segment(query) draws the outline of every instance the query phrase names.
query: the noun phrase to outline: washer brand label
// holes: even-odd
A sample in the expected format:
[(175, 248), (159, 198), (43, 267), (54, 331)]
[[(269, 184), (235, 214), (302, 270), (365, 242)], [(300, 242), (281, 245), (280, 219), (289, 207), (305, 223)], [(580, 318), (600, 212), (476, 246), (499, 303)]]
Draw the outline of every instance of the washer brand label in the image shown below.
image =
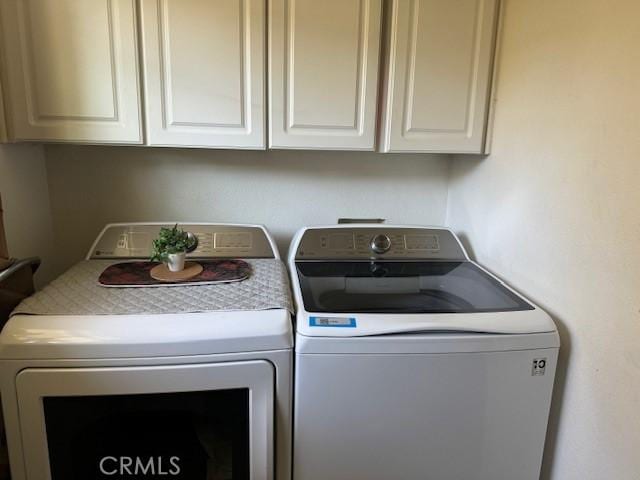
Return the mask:
[(546, 358), (542, 358), (534, 359), (533, 362), (532, 367), (532, 371), (531, 375), (534, 376), (543, 376), (545, 373), (547, 358), (545, 357)]
[(353, 328), (357, 328), (356, 318), (352, 317), (309, 317), (309, 327), (332, 327)]

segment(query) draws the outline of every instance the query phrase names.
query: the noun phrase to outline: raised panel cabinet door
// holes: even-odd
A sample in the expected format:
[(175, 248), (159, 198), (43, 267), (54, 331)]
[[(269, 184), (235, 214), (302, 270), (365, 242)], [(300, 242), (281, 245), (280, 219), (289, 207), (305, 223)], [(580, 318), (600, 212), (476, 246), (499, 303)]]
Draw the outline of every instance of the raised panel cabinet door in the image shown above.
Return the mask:
[(5, 58), (5, 100), (8, 105), (10, 134), (17, 140), (64, 141), (90, 143), (142, 143), (136, 28), (136, 0), (2, 0), (0, 4)]
[(269, 17), (269, 92), (270, 148), (369, 150), (375, 149), (375, 138), (381, 20), (381, 0), (270, 0)]
[(493, 60), (498, 0), (392, 0), (390, 7), (387, 58), (384, 84), (382, 122), (380, 145), (383, 152), (404, 152), (483, 153), (484, 149)]
[(265, 109), (264, 105), (266, 68), (265, 59), (266, 0), (141, 0), (141, 8), (147, 140), (150, 145), (261, 149), (266, 148), (265, 133)]

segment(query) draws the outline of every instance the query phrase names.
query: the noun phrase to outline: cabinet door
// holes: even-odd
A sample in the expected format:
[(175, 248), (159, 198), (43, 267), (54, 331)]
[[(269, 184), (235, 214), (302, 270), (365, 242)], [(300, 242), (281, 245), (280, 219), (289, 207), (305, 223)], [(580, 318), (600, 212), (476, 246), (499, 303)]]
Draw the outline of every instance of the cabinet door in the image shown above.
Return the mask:
[(375, 135), (381, 11), (381, 0), (271, 0), (269, 13), (270, 89), (270, 147), (277, 148), (373, 150), (375, 143)]
[(391, 5), (381, 138), (381, 150), (387, 152), (413, 151), (419, 152), (482, 153), (484, 148), (497, 13), (497, 0), (393, 0)]
[(140, 111), (136, 31), (135, 0), (1, 0), (0, 7), (2, 22), (6, 73), (5, 98), (7, 103), (12, 136), (18, 140), (43, 140), (97, 143), (141, 143)]
[(265, 0), (141, 0), (141, 11), (145, 78), (147, 131), (148, 143), (152, 145), (175, 145), (228, 148), (265, 148), (265, 112), (264, 108), (265, 70)]

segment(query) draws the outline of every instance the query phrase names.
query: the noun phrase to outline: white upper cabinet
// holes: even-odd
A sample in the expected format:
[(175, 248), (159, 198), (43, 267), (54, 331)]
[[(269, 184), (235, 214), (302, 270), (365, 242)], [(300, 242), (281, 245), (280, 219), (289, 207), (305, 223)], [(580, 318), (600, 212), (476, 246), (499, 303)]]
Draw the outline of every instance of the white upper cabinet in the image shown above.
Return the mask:
[(3, 86), (10, 120), (9, 125), (12, 138), (19, 140), (40, 140), (103, 143), (142, 143), (140, 115), (135, 0), (0, 0), (0, 6), (6, 82)]
[[(6, 121), (0, 116), (0, 140), (133, 144), (240, 149), (282, 148), (332, 150), (379, 150), (385, 152), (485, 153), (491, 82), (499, 0), (384, 0), (385, 39), (382, 43), (383, 0), (0, 0), (0, 22), (3, 59), (1, 83)], [(383, 65), (378, 61), (384, 43)]]
[(497, 0), (392, 0), (389, 15), (389, 41), (387, 55), (380, 146), (384, 152), (428, 152), (483, 153), (484, 149), (497, 14)]
[(147, 142), (151, 145), (167, 145), (205, 147), (265, 149), (265, 27), (265, 0), (141, 0), (141, 22), (142, 28)]
[(375, 146), (376, 113), (381, 20), (381, 0), (270, 0), (269, 6), (269, 102), (270, 148), (373, 150)]

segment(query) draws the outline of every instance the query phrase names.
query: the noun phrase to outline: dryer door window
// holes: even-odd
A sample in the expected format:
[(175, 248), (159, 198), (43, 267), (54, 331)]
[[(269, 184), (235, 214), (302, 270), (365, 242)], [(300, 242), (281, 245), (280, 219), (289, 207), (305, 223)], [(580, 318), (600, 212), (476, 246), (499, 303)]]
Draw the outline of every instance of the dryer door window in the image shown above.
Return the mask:
[(234, 389), (214, 391), (97, 396), (49, 397), (43, 398), (51, 478), (55, 480), (78, 479), (163, 477), (177, 479), (249, 479), (249, 389)]
[(103, 369), (26, 369), (18, 375), (17, 382), (24, 444), (31, 447), (25, 451), (27, 478), (50, 478), (54, 480), (135, 479), (243, 480), (272, 478), (273, 396), (274, 374), (272, 365), (263, 361), (170, 367), (142, 367)]

